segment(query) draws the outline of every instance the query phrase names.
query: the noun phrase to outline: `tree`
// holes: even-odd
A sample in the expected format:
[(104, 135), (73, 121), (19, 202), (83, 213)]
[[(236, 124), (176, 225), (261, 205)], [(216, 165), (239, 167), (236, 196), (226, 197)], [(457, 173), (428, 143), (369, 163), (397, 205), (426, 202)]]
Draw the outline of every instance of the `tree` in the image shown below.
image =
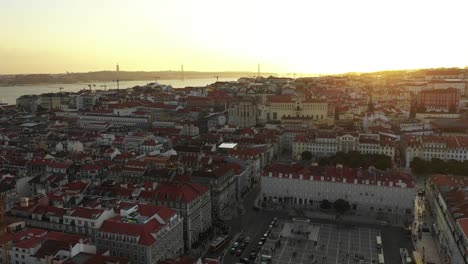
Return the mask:
[(351, 207), (349, 203), (350, 202), (344, 201), (346, 200), (339, 198), (341, 199), (337, 199), (333, 204), (334, 209), (339, 213), (342, 214), (349, 210)]
[(447, 164), (442, 160), (438, 158), (433, 158), (429, 164), (430, 166), (429, 165), (430, 172), (437, 173), (446, 173), (447, 168)]
[(321, 201), (320, 206), (321, 209), (329, 209), (333, 206), (332, 205), (327, 199), (325, 199)]
[(305, 151), (301, 153), (301, 159), (305, 161), (310, 161), (313, 157), (312, 153), (309, 151)]
[(425, 161), (417, 157), (411, 161), (411, 162), (410, 166), (413, 173), (418, 174), (423, 174), (428, 172), (428, 167)]

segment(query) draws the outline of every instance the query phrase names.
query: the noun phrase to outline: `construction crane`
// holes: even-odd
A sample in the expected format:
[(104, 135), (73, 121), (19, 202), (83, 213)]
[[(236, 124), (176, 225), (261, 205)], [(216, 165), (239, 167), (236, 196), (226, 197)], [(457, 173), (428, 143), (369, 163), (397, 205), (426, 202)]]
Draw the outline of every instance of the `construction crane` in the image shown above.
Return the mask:
[(218, 83), (219, 77), (219, 76), (212, 76), (217, 79), (216, 80)]

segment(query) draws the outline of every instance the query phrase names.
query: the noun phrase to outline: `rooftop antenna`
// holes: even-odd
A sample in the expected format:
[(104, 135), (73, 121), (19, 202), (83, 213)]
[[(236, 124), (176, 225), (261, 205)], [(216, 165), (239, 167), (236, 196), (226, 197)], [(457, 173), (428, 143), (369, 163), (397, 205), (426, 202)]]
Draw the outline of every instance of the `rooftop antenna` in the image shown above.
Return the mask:
[(218, 82), (219, 78), (219, 76), (212, 76), (215, 77), (217, 82)]
[(181, 79), (184, 80), (184, 66), (182, 63), (181, 68)]

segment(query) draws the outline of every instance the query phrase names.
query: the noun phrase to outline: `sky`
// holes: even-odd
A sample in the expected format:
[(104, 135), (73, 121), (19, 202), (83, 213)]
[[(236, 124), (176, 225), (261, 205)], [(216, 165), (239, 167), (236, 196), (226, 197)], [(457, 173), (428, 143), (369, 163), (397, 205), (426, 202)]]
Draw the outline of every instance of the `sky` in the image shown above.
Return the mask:
[(98, 0), (0, 0), (0, 74), (81, 72), (103, 70), (113, 70), (118, 62), (122, 71), (178, 70), (183, 63), (185, 71), (257, 71), (258, 62), (263, 72), (292, 73), (331, 73), (441, 67), (464, 67), (468, 65), (468, 38), (465, 14), (468, 3), (464, 0), (446, 0), (442, 1), (424, 0), (328, 0), (324, 1), (304, 0)]

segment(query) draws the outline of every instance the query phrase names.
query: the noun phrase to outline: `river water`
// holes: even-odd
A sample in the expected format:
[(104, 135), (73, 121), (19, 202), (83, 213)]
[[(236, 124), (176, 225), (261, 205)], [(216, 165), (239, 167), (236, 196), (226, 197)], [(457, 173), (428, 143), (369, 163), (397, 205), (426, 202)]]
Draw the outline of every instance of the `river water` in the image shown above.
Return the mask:
[[(53, 84), (31, 85), (12, 86), (0, 87), (0, 102), (11, 104), (16, 104), (16, 99), (23, 95), (29, 95), (53, 92), (60, 92), (60, 87), (62, 87), (64, 92), (76, 92), (85, 89), (89, 89), (88, 84), (93, 84), (92, 89), (113, 89), (117, 88), (117, 84), (114, 82), (98, 82), (94, 83), (85, 83), (63, 84)], [(165, 80), (158, 80), (158, 83), (163, 84), (170, 85), (176, 88), (181, 88), (189, 86), (204, 86), (216, 82), (216, 78), (205, 78), (205, 79)], [(153, 81), (123, 81), (119, 82), (120, 89), (130, 88), (139, 85), (144, 85)], [(236, 81), (238, 78), (220, 78), (219, 81)]]

